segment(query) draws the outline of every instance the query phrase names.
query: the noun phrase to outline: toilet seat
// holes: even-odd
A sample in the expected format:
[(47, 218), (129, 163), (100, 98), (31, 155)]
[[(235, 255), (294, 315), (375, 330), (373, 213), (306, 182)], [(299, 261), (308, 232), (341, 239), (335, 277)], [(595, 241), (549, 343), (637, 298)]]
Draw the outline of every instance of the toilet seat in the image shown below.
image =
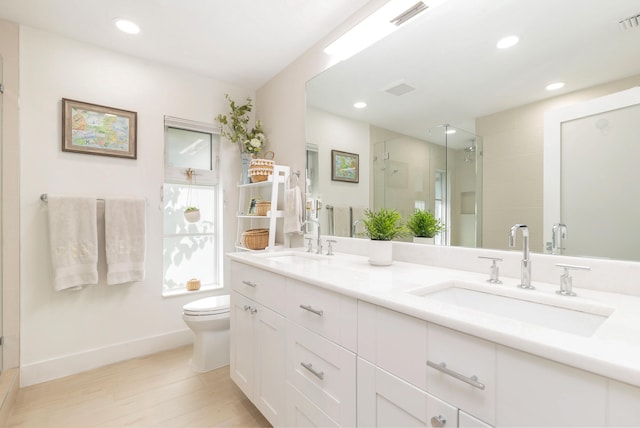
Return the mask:
[(183, 306), (183, 311), (184, 315), (198, 316), (202, 316), (219, 314), (228, 313), (230, 306), (230, 295), (222, 295), (220, 296), (214, 296), (201, 299), (191, 302)]

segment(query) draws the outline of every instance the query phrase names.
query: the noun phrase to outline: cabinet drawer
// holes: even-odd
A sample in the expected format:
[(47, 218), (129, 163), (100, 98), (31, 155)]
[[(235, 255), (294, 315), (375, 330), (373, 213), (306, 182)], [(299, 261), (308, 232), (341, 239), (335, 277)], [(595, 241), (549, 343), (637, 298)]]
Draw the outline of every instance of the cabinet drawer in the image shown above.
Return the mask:
[(427, 390), (426, 379), (427, 367), (425, 363), (427, 358), (427, 322), (401, 313), (365, 302), (358, 301), (358, 352), (359, 356), (423, 390)]
[(230, 276), (232, 289), (246, 296), (251, 298), (255, 301), (280, 313), (284, 312), (283, 296), (285, 291), (285, 278), (277, 274), (240, 263), (235, 261), (231, 261), (230, 266), (231, 272)]
[(427, 336), (427, 390), (434, 395), (470, 414), (490, 424), (494, 424), (495, 414), (495, 371), (496, 351), (493, 343), (433, 324), (429, 324)]
[(290, 427), (338, 427), (341, 426), (323, 412), (307, 398), (293, 387), (290, 383), (286, 383), (286, 422), (285, 426)]
[(296, 323), (303, 326), (340, 345), (355, 352), (357, 343), (357, 303), (355, 299), (291, 279), (287, 279), (287, 317)]
[(286, 379), (292, 385), (332, 419), (344, 426), (355, 426), (356, 420), (356, 359), (355, 354), (298, 325), (289, 320), (287, 328), (287, 360)]

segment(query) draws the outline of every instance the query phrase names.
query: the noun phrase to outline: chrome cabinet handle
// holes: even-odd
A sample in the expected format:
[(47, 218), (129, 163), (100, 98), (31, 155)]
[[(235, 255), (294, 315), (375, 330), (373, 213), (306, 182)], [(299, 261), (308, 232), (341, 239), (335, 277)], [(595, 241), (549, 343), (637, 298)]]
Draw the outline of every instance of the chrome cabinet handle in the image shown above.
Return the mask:
[(300, 362), (300, 365), (306, 369), (310, 372), (317, 377), (322, 380), (324, 379), (324, 372), (322, 371), (318, 371), (314, 369), (313, 368), (311, 363), (308, 363)]
[(427, 365), (437, 370), (455, 378), (470, 385), (479, 389), (484, 390), (486, 385), (478, 381), (478, 376), (474, 375), (470, 377), (465, 376), (446, 367), (446, 363), (442, 362), (438, 364), (431, 361), (427, 361)]
[(251, 314), (253, 314), (257, 313), (258, 309), (257, 311), (257, 308), (251, 308), (250, 310)]
[(251, 314), (253, 314), (257, 313), (257, 308), (254, 308), (249, 305), (244, 305), (244, 310), (247, 311), (247, 310), (250, 311)]
[(242, 283), (248, 286), (256, 288), (255, 287), (258, 285), (252, 282), (247, 280), (243, 280)]
[(319, 316), (323, 316), (323, 310), (319, 309), (315, 309), (309, 305), (304, 305), (300, 304), (299, 307), (303, 309), (313, 313)]
[(244, 305), (244, 310), (246, 311), (252, 308), (250, 307), (252, 306), (247, 305)]
[(431, 426), (437, 428), (442, 428), (445, 426), (446, 422), (446, 418), (442, 415), (438, 415), (431, 418), (430, 423), (431, 421)]

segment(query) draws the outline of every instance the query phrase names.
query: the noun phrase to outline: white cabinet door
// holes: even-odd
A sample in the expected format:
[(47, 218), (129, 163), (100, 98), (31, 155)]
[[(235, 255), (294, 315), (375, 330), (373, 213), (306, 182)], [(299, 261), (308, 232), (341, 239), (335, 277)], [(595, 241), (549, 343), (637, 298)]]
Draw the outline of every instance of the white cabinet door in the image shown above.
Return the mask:
[(253, 399), (255, 339), (254, 316), (252, 312), (257, 306), (255, 302), (240, 294), (232, 291), (231, 296), (230, 321), (230, 375), (232, 379), (249, 399)]
[(284, 406), (285, 364), (286, 351), (285, 338), (285, 330), (286, 322), (285, 318), (263, 306), (258, 306), (258, 311), (255, 315), (255, 339), (257, 344), (255, 353), (254, 390), (253, 401), (256, 406), (272, 425), (279, 426), (285, 422), (283, 412)]
[(285, 338), (285, 321), (284, 317), (246, 297), (232, 290), (231, 295), (230, 326), (231, 330), (230, 357), (230, 370), (231, 378), (269, 421), (273, 426), (279, 426), (283, 424), (284, 392)]
[(548, 427), (604, 427), (606, 420), (607, 380), (603, 377), (506, 347), (497, 346), (497, 383), (496, 426), (512, 427), (525, 426)]
[(614, 427), (640, 427), (640, 388), (612, 380), (609, 380), (609, 393), (608, 402), (609, 404), (607, 426)]

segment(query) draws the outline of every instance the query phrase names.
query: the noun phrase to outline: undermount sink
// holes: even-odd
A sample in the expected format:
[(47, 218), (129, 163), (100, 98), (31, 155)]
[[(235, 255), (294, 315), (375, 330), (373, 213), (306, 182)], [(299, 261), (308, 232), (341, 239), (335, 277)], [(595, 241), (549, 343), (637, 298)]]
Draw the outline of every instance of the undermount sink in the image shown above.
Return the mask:
[(489, 286), (483, 287), (477, 284), (454, 281), (449, 281), (435, 286), (409, 291), (409, 293), (428, 299), (446, 304), (494, 315), (526, 323), (532, 324), (577, 335), (589, 337), (597, 330), (613, 311), (612, 308), (566, 300), (565, 298), (537, 295), (527, 290), (511, 290), (497, 286)]
[(286, 251), (284, 252), (274, 252), (262, 254), (261, 257), (267, 258), (273, 261), (286, 264), (311, 263), (329, 263), (329, 256), (319, 255), (314, 253), (310, 253), (293, 251)]

